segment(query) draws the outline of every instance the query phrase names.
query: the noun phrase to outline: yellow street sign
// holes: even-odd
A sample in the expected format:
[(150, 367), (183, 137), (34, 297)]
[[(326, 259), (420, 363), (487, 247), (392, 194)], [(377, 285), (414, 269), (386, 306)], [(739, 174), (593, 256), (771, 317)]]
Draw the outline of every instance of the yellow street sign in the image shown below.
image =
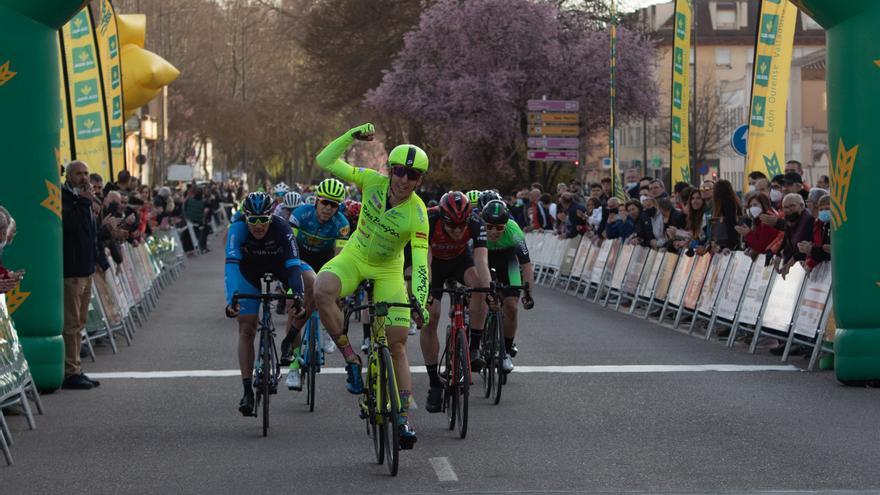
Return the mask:
[(579, 126), (569, 125), (528, 125), (528, 134), (531, 136), (548, 136), (571, 137), (575, 137), (579, 135)]
[(529, 112), (527, 116), (529, 124), (579, 124), (579, 117), (578, 113), (551, 113)]

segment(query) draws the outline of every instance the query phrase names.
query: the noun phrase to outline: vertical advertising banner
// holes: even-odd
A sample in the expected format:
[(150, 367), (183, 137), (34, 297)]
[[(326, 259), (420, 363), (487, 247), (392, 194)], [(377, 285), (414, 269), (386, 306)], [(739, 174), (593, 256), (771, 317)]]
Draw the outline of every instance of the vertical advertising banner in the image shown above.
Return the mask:
[(754, 171), (764, 172), (769, 178), (782, 173), (784, 168), (781, 164), (785, 159), (785, 138), (787, 102), (794, 33), (799, 9), (787, 0), (762, 0), (753, 68), (752, 97), (750, 112), (746, 169), (746, 175)]
[(99, 10), (94, 20), (96, 42), (98, 47), (99, 59), (105, 99), (105, 106), (112, 170), (117, 172), (125, 168), (123, 102), (120, 57), (120, 46), (115, 12), (110, 0), (101, 0)]
[(672, 80), (671, 115), (671, 169), (672, 185), (681, 182), (691, 183), (691, 173), (689, 135), (689, 108), (691, 92), (690, 79), (690, 56), (692, 17), (692, 0), (676, 0), (675, 5)]
[[(58, 86), (59, 99), (61, 107), (58, 124), (60, 131), (58, 145), (55, 151), (59, 174), (62, 166), (64, 166), (72, 160), (72, 154), (70, 138), (70, 129), (69, 124), (67, 92), (64, 75), (64, 66), (59, 62), (58, 71), (60, 84)], [(62, 47), (60, 39), (58, 39), (57, 48), (59, 60), (62, 60)]]
[(622, 202), (626, 200), (626, 196), (622, 184), (622, 179), (619, 173), (617, 150), (617, 144), (615, 135), (616, 129), (615, 110), (616, 112), (616, 77), (617, 55), (617, 21), (616, 8), (614, 2), (612, 2), (612, 20), (610, 28), (611, 39), (610, 72), (610, 137), (609, 146), (611, 166), (612, 194)]
[(69, 97), (72, 132), (74, 159), (84, 161), (89, 167), (90, 172), (98, 173), (107, 181), (111, 180), (110, 158), (105, 123), (105, 111), (98, 60), (98, 54), (88, 9), (84, 8), (62, 27), (62, 41), (66, 72), (66, 81)]

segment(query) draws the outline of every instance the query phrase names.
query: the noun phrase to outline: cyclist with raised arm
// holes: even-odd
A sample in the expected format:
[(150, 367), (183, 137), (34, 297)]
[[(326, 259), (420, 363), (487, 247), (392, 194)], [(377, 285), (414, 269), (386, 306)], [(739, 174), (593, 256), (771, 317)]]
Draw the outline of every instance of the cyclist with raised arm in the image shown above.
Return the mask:
[(291, 222), (300, 251), (300, 256), (303, 263), (302, 276), (305, 289), (305, 313), (303, 318), (294, 320), (280, 346), (281, 357), (280, 361), (282, 365), (289, 364), (290, 368), (286, 381), (289, 390), (301, 390), (302, 386), (299, 371), (300, 363), (297, 355), (300, 342), (300, 331), (315, 307), (312, 295), (316, 277), (315, 272), (319, 270), (336, 255), (341, 242), (348, 237), (350, 228), (347, 219), (339, 210), (345, 195), (344, 185), (337, 179), (329, 178), (322, 181), (318, 186), (316, 192), (317, 201), (315, 205), (303, 205), (296, 209), (291, 216)]
[[(258, 321), (259, 300), (243, 300), (233, 305), (234, 293), (261, 294), (261, 277), (267, 273), (271, 273), (296, 295), (302, 296), (303, 286), (297, 247), (291, 227), (279, 217), (272, 215), (274, 201), (262, 191), (248, 194), (242, 206), (243, 217), (229, 227), (226, 245), (225, 276), (226, 298), (226, 316), (230, 318), (237, 317), (239, 328), (238, 355), (244, 393), (239, 405), (239, 411), (246, 416), (253, 415), (254, 397), (252, 378), (255, 355), (254, 343)], [(293, 303), (288, 301), (288, 320), (301, 315), (294, 314)]]
[[(524, 234), (516, 222), (510, 218), (509, 211), (505, 203), (499, 200), (492, 200), (485, 205), (481, 215), (485, 224), (487, 235), (488, 260), (490, 268), (495, 269), (500, 284), (514, 286), (524, 285), (528, 286), (522, 298), (523, 307), (527, 310), (532, 309), (534, 304), (530, 289), (534, 282), (534, 269), (530, 260)], [(502, 363), (503, 370), (508, 373), (514, 369), (512, 359), (517, 353), (514, 342), (517, 331), (517, 317), (519, 290), (507, 288), (502, 291), (503, 300), (502, 307), (506, 355)], [(470, 341), (471, 349), (478, 349), (480, 344), (480, 335)]]
[[(413, 262), (412, 291), (420, 307), (418, 313), (413, 311), (416, 320), (429, 321), (425, 306), (428, 294), (428, 274), (427, 251), (428, 222), (425, 205), (414, 192), (428, 168), (428, 158), (423, 149), (407, 144), (396, 146), (388, 156), (388, 177), (372, 169), (352, 167), (340, 158), (355, 139), (372, 139), (374, 128), (372, 124), (364, 124), (350, 130), (332, 142), (319, 153), (316, 160), (319, 166), (345, 181), (355, 183), (362, 192), (363, 199), (359, 224), (341, 252), (320, 270), (315, 285), (314, 294), (321, 319), (345, 358), (348, 375), (347, 390), (354, 394), (363, 394), (360, 359), (343, 333), (342, 313), (336, 303), (339, 298), (352, 294), (364, 279), (374, 280), (373, 293), (374, 301), (407, 304), (408, 298), (403, 277), (403, 246), (411, 241)], [(401, 404), (400, 447), (409, 450), (417, 440), (408, 420), (408, 414), (412, 393), (412, 383), (406, 351), (407, 332), (410, 322), (410, 311), (405, 308), (389, 308), (387, 333), (396, 375)]]
[[(487, 288), (491, 281), (486, 243), (486, 231), (481, 218), (470, 215), (472, 208), (467, 197), (459, 191), (451, 191), (442, 196), (438, 206), (428, 210), (429, 229), (429, 257), (431, 265), (430, 301), (429, 312), (431, 321), (421, 330), (420, 342), (423, 356), (430, 382), (430, 387), (425, 409), (432, 414), (442, 410), (443, 390), (438, 371), (438, 363), (440, 347), (437, 331), (445, 282), (451, 279), (473, 288)], [(471, 296), (469, 308), (470, 336), (482, 334), (488, 308), (484, 297)], [(478, 354), (475, 348), (471, 353), (471, 365), (477, 372), (481, 367)]]

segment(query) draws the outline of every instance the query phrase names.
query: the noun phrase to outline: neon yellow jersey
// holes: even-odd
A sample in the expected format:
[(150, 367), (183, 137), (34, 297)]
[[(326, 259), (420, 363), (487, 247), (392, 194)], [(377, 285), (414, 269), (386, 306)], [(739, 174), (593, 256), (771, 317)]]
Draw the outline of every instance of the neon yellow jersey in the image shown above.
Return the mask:
[(320, 167), (328, 171), (344, 181), (355, 183), (362, 192), (362, 207), (357, 227), (343, 248), (341, 255), (354, 251), (370, 265), (385, 266), (398, 263), (402, 266), (404, 246), (411, 242), (413, 267), (412, 292), (424, 309), (428, 294), (428, 272), (427, 259), (429, 226), (426, 207), (421, 199), (414, 193), (404, 202), (387, 209), (390, 178), (371, 169), (353, 167), (339, 158), (353, 140), (349, 135), (343, 135), (325, 148), (318, 156), (316, 160)]

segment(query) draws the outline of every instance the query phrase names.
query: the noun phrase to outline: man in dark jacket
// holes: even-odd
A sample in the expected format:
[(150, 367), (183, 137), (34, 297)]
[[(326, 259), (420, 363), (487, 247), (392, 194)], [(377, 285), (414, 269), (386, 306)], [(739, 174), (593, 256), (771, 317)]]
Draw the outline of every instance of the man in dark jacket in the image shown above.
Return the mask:
[(66, 168), (66, 181), (62, 190), (63, 260), (63, 274), (64, 314), (63, 337), (65, 345), (65, 377), (61, 387), (67, 389), (90, 389), (100, 384), (84, 375), (80, 365), (81, 330), (85, 327), (91, 295), (91, 276), (94, 272), (98, 257), (97, 227), (92, 205), (94, 193), (89, 181), (88, 166), (80, 161), (73, 161)]
[(202, 252), (208, 252), (207, 244), (208, 230), (207, 225), (210, 212), (205, 201), (203, 188), (197, 186), (194, 195), (186, 200), (183, 207), (184, 215), (194, 226), (198, 233), (198, 239), (199, 247)]
[(788, 273), (789, 269), (798, 261), (805, 261), (807, 257), (797, 246), (801, 241), (811, 241), (813, 237), (814, 218), (806, 208), (802, 197), (796, 193), (790, 193), (783, 198), (783, 209), (786, 219), (779, 219), (775, 226), (777, 230), (784, 230), (784, 236), (780, 253), (781, 259), (777, 260), (777, 270), (784, 278)]

